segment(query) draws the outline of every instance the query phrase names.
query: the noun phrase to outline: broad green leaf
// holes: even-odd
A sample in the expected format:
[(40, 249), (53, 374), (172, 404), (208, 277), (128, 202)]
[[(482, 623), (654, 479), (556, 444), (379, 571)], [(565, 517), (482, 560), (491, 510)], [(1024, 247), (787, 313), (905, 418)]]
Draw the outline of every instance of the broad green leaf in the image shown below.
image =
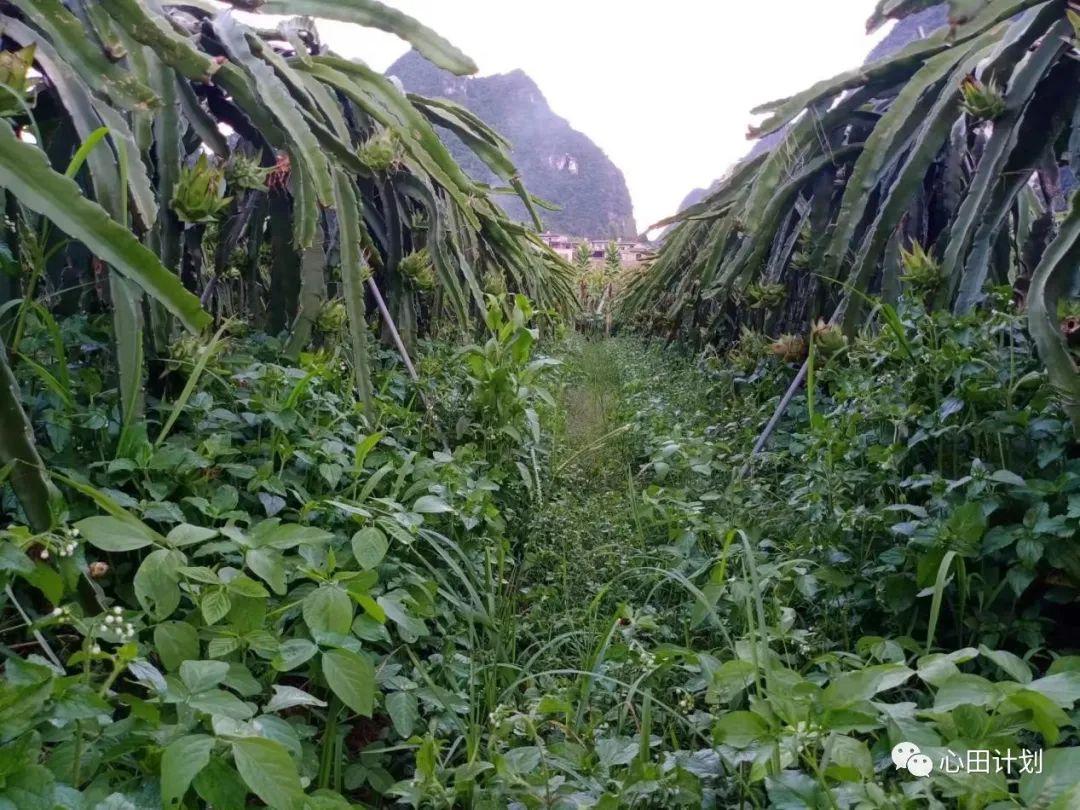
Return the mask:
[(221, 585), (222, 581), (215, 571), (205, 566), (184, 566), (179, 569), (179, 573), (188, 579), (193, 581), (211, 585)]
[(419, 717), (418, 701), (414, 693), (405, 691), (399, 691), (388, 694), (385, 701), (387, 710), (396, 732), (403, 738), (411, 738)]
[(355, 558), (363, 570), (368, 570), (375, 568), (385, 556), (389, 546), (388, 542), (384, 533), (376, 527), (367, 527), (355, 533), (351, 541), (352, 550)]
[(268, 806), (276, 810), (298, 810), (305, 799), (296, 765), (286, 749), (279, 743), (265, 738), (250, 737), (234, 740), (232, 744), (233, 757), (237, 770), (251, 791)]
[(231, 636), (222, 636), (211, 639), (207, 646), (208, 655), (212, 658), (217, 659), (223, 658), (240, 648), (240, 642), (238, 638)]
[(1006, 714), (1011, 711), (1031, 712), (1030, 725), (1041, 734), (1047, 745), (1052, 746), (1057, 744), (1060, 738), (1060, 730), (1070, 724), (1069, 716), (1047, 696), (1027, 689), (1022, 689), (1009, 695), (998, 711)]
[(380, 624), (385, 624), (387, 617), (386, 612), (378, 602), (369, 595), (365, 593), (359, 593), (355, 591), (349, 591), (356, 601), (363, 609), (366, 614), (372, 619)]
[(278, 551), (267, 548), (249, 550), (245, 556), (246, 565), (249, 569), (268, 584), (274, 592), (280, 596), (286, 594), (287, 584), (287, 572), (283, 557)]
[(318, 649), (314, 643), (306, 639), (290, 639), (283, 642), (272, 661), (272, 666), (279, 671), (290, 671), (305, 663), (315, 655)]
[(114, 792), (105, 797), (103, 800), (94, 805), (94, 810), (141, 810), (138, 806), (126, 796), (118, 792)]
[(168, 621), (159, 624), (154, 628), (154, 649), (167, 671), (177, 671), (184, 661), (199, 659), (200, 651), (197, 630), (188, 622)]
[(340, 635), (348, 635), (351, 626), (353, 615), (353, 603), (346, 591), (335, 585), (323, 585), (310, 592), (304, 599), (302, 605), (302, 614), (309, 629), (315, 634), (324, 633)]
[(251, 718), (255, 712), (252, 706), (242, 701), (231, 693), (221, 689), (211, 689), (191, 696), (187, 701), (188, 705), (195, 710), (203, 712), (215, 717), (225, 717), (235, 720), (242, 721)]
[(453, 508), (441, 498), (431, 495), (424, 495), (417, 498), (412, 507), (412, 511), (422, 514), (435, 514), (452, 512)]
[(83, 519), (74, 525), (89, 543), (102, 550), (110, 552), (125, 552), (147, 547), (160, 541), (160, 536), (148, 527), (109, 516), (99, 516)]
[(205, 593), (200, 600), (200, 609), (207, 625), (214, 625), (228, 614), (232, 606), (228, 593), (224, 588), (214, 588)]
[(847, 782), (858, 782), (872, 779), (874, 774), (873, 758), (865, 742), (846, 736), (833, 734), (826, 743), (824, 770), (828, 776)]
[(321, 660), (324, 675), (330, 688), (344, 704), (354, 711), (366, 717), (371, 716), (374, 703), (375, 687), (375, 675), (374, 666), (368, 658), (352, 651), (341, 649), (325, 651)]
[(966, 648), (947, 654), (936, 653), (920, 657), (917, 662), (917, 675), (923, 681), (934, 686), (939, 686), (951, 677), (960, 673), (957, 665), (974, 659), (980, 654), (976, 648)]
[(193, 780), (208, 763), (215, 742), (213, 737), (195, 734), (181, 737), (169, 744), (163, 752), (160, 766), (162, 803), (165, 808), (180, 808), (184, 796)]
[(1030, 773), (1022, 775), (1019, 785), (1019, 795), (1027, 808), (1047, 808), (1047, 810), (1064, 810), (1077, 806), (1073, 801), (1059, 805), (1053, 802), (1069, 795), (1080, 800), (1080, 748), (1071, 747), (1043, 752), (1042, 773)]
[(205, 542), (218, 536), (218, 530), (210, 528), (194, 526), (186, 523), (175, 526), (166, 536), (166, 540), (174, 546), (181, 547)]
[(868, 667), (862, 670), (844, 673), (833, 679), (821, 695), (822, 706), (829, 708), (838, 708), (869, 699), (878, 693), (903, 685), (915, 672), (902, 664), (882, 664)]
[(133, 585), (136, 597), (143, 609), (158, 621), (168, 618), (180, 604), (181, 596), (178, 570), (186, 561), (184, 555), (177, 551), (166, 549), (157, 549), (144, 558), (135, 575)]
[(414, 642), (428, 631), (423, 621), (410, 613), (406, 607), (401, 603), (396, 595), (384, 595), (378, 597), (376, 602), (383, 612), (397, 627), (403, 641), (410, 643)]
[(509, 749), (502, 757), (501, 765), (510, 773), (520, 778), (533, 773), (539, 768), (542, 760), (542, 752), (540, 748), (535, 746), (522, 746)]
[(223, 682), (228, 674), (228, 664), (220, 661), (190, 660), (183, 662), (179, 668), (180, 678), (190, 692), (197, 693), (213, 688)]
[(279, 685), (273, 685), (274, 694), (264, 708), (264, 712), (275, 712), (298, 706), (307, 706), (326, 707), (326, 702), (296, 687)]
[(1031, 667), (1015, 654), (1002, 650), (991, 650), (984, 645), (980, 645), (979, 649), (980, 653), (1006, 672), (1009, 676), (1020, 683), (1026, 684), (1032, 681)]
[(967, 674), (959, 674), (951, 677), (942, 682), (935, 696), (934, 711), (949, 711), (961, 705), (970, 705), (991, 710), (995, 708), (1004, 696), (1000, 687), (979, 676)]
[(1080, 671), (1064, 671), (1032, 681), (1026, 684), (1026, 688), (1044, 695), (1049, 698), (1057, 705), (1065, 709), (1072, 709), (1076, 701), (1080, 700)]
[(245, 807), (247, 790), (241, 776), (222, 757), (212, 759), (194, 780), (194, 787), (199, 796), (209, 805), (215, 808)]
[(736, 711), (721, 715), (717, 720), (714, 726), (714, 736), (718, 741), (736, 748), (746, 748), (758, 741), (766, 738), (769, 734), (769, 727), (765, 720), (758, 715), (748, 711)]
[(256, 548), (272, 548), (280, 550), (287, 550), (300, 545), (325, 543), (332, 539), (333, 535), (326, 531), (315, 527), (296, 524), (284, 524), (278, 523), (275, 518), (261, 523), (253, 529), (250, 536), (253, 544)]
[(823, 785), (823, 781), (815, 778), (801, 770), (783, 770), (777, 774), (766, 777), (765, 782), (770, 810), (808, 810), (829, 807), (831, 796)]
[(993, 472), (990, 476), (991, 479), (997, 482), (1006, 484), (1017, 487), (1025, 487), (1026, 483), (1023, 477), (1007, 469), (1000, 469)]
[(261, 584), (246, 575), (240, 574), (231, 579), (227, 585), (228, 591), (232, 594), (245, 597), (257, 599), (264, 599), (269, 598), (270, 594)]

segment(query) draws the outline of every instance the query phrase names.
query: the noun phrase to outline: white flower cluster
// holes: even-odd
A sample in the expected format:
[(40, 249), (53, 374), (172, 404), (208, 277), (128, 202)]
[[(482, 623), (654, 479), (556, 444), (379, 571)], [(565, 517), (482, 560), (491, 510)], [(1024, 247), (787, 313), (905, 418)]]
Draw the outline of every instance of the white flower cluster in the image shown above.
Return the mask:
[(122, 616), (122, 609), (119, 607), (114, 607), (109, 615), (105, 616), (104, 623), (116, 631), (120, 638), (121, 642), (129, 641), (135, 637), (135, 629), (133, 624), (129, 622), (125, 622)]
[(494, 711), (489, 713), (488, 720), (493, 725), (498, 725), (510, 717), (513, 713), (512, 707), (500, 703), (496, 707)]
[(630, 650), (637, 660), (638, 665), (644, 669), (650, 669), (656, 666), (656, 657), (650, 652), (639, 642), (635, 639), (630, 639), (629, 644)]
[[(77, 539), (80, 535), (80, 531), (74, 528), (67, 532), (67, 538), (61, 541), (58, 546), (57, 552), (57, 556), (63, 558), (72, 557), (78, 545)], [(42, 560), (48, 560), (50, 553), (48, 548), (43, 548), (39, 555)]]
[(51, 617), (57, 619), (62, 622), (70, 618), (70, 608), (57, 606), (51, 612)]

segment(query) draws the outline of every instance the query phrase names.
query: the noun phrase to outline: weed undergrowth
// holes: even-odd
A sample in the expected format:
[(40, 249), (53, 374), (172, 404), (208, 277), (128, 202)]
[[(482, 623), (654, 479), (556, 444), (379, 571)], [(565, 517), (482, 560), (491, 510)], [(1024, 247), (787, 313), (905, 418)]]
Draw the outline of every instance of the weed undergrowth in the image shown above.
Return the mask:
[[(1080, 802), (1077, 714), (1080, 656), (1075, 655), (1080, 474), (1068, 430), (1023, 329), (1013, 315), (960, 319), (903, 308), (890, 328), (814, 349), (814, 372), (745, 478), (750, 449), (796, 371), (752, 333), (728, 353), (694, 357), (628, 336), (539, 346), (529, 303), (520, 299), (491, 300), (488, 341), (462, 349), (432, 343), (420, 354), (421, 390), (385, 356), (375, 377), (377, 414), (366, 416), (333, 344), (289, 367), (269, 337), (222, 333), (210, 351), (178, 352), (182, 388), (144, 433), (123, 429), (115, 391), (103, 389), (96, 323), (69, 318), (62, 337), (71, 359), (70, 396), (30, 384), (23, 391), (55, 484), (73, 493), (60, 530), (36, 536), (15, 521), (0, 534), (4, 675), (0, 685), (0, 807), (145, 808), (246, 807), (256, 798), (271, 807), (503, 807), (1070, 808)], [(892, 749), (903, 741), (919, 747), (935, 766), (923, 779), (893, 766)], [(978, 751), (1014, 758), (999, 770), (966, 767)], [(29, 358), (55, 340), (30, 330), (23, 344)]]

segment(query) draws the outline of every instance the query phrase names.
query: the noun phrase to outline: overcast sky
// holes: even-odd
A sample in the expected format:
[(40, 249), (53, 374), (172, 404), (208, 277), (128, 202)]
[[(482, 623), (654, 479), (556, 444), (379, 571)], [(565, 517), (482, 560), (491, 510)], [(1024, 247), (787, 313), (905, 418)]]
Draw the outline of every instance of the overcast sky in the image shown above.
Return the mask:
[[(416, 17), (452, 41), (476, 61), (482, 76), (521, 68), (537, 82), (554, 111), (596, 142), (625, 174), (640, 229), (670, 214), (692, 188), (708, 185), (749, 149), (744, 135), (751, 118), (748, 110), (760, 103), (797, 92), (809, 84), (859, 64), (877, 39), (865, 36), (864, 25), (875, 0), (559, 0), (388, 0), (389, 4)], [(408, 47), (389, 35), (352, 26), (322, 22), (319, 27), (331, 47), (383, 71)]]

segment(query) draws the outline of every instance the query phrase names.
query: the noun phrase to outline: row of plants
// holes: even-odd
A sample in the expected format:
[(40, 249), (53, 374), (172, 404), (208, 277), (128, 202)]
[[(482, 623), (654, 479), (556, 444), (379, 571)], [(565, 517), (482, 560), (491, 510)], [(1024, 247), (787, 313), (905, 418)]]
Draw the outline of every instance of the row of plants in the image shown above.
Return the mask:
[[(121, 391), (124, 425), (137, 430), (149, 402), (178, 400), (195, 343), (211, 344), (210, 332), (232, 318), (269, 335), (286, 335), (279, 350), (290, 363), (345, 323), (350, 333), (349, 359), (360, 396), (373, 409), (372, 336), (396, 347), (408, 369), (417, 337), (438, 332), (465, 335), (481, 325), (485, 293), (524, 292), (545, 309), (572, 305), (570, 270), (530, 229), (509, 219), (497, 204), (498, 194), (513, 193), (536, 211), (510, 160), (508, 142), (454, 102), (407, 95), (388, 78), (325, 47), (313, 22), (315, 16), (377, 28), (400, 36), (441, 67), (460, 73), (476, 70), (469, 58), (419, 22), (373, 0), (314, 2), (157, 3), (144, 0), (13, 0), (0, 4), (0, 203), (5, 221), (0, 246), (0, 351), (1, 462), (16, 464), (12, 479), (35, 530), (50, 528), (49, 487), (8, 377), (30, 375), (74, 401), (67, 356), (59, 339), (48, 359), (29, 358), (23, 339), (32, 326), (58, 331), (63, 318), (80, 313), (108, 313), (113, 320), (109, 349), (116, 361), (104, 384)], [(455, 163), (443, 140), (449, 133), (465, 142), (507, 184), (505, 189), (477, 184)]]
[[(509, 563), (511, 530), (542, 491), (546, 458), (538, 412), (552, 402), (541, 384), (550, 362), (532, 355), (541, 324), (550, 332), (574, 302), (570, 267), (498, 206), (498, 195), (515, 194), (535, 216), (536, 201), (523, 189), (503, 138), (455, 103), (411, 95), (363, 63), (337, 56), (320, 41), (315, 16), (396, 33), (437, 65), (459, 74), (476, 70), (470, 59), (422, 24), (374, 0), (156, 3), (145, 0), (11, 0), (0, 4), (0, 634), (0, 806), (7, 808), (326, 808), (419, 802), (438, 758), (460, 764), (460, 785), (485, 773), (479, 750), (486, 698), (507, 686), (513, 672), (485, 662), (504, 661), (515, 640), (498, 599)], [(507, 187), (480, 185), (461, 171), (443, 142), (448, 133), (465, 142)]]
[[(1074, 258), (1080, 231), (1080, 210), (1065, 214), (1080, 160), (1077, 133), (1077, 13), (1066, 0), (950, 0), (949, 24), (894, 53), (756, 109), (765, 118), (749, 130), (751, 139), (771, 135), (776, 142), (735, 166), (702, 201), (662, 224), (673, 224), (652, 267), (636, 276), (623, 299), (624, 317), (672, 338), (681, 337), (696, 345), (731, 345), (744, 325), (771, 333), (798, 332), (819, 316), (853, 335), (868, 314), (867, 293), (895, 304), (913, 256), (921, 258), (919, 280), (927, 305), (964, 315), (985, 304), (989, 287), (1009, 282), (1027, 306), (1029, 328), (1076, 429), (1080, 429), (1080, 374), (1069, 344), (1077, 287)], [(882, 0), (867, 26), (871, 30), (941, 3)]]
[[(145, 432), (124, 432), (118, 392), (106, 389), (108, 319), (66, 319), (61, 342), (84, 355), (73, 406), (47, 386), (27, 386), (23, 406), (50, 419), (40, 448), (56, 480), (78, 495), (48, 533), (10, 525), (0, 541), (5, 616), (0, 714), (5, 753), (0, 799), (15, 808), (243, 807), (254, 800), (280, 808), (406, 805), (417, 807), (1071, 807), (1077, 795), (1075, 703), (1080, 686), (1071, 627), (1078, 579), (1075, 550), (1080, 482), (1060, 407), (1018, 315), (1008, 314), (1002, 289), (993, 318), (958, 318), (905, 305), (887, 327), (849, 342), (822, 334), (814, 344), (813, 375), (747, 479), (737, 474), (795, 369), (754, 333), (729, 355), (687, 356), (630, 338), (567, 345), (564, 369), (535, 353), (534, 311), (525, 299), (490, 300), (484, 345), (426, 345), (421, 389), (381, 356), (373, 423), (353, 387), (346, 335), (294, 366), (280, 364), (281, 339), (237, 333), (208, 356), (182, 408), (159, 407)], [(893, 768), (890, 753), (901, 742), (915, 743), (938, 763), (976, 750), (1043, 752), (1040, 773), (936, 771), (922, 780)], [(31, 328), (27, 351), (52, 351), (53, 335)]]
[[(101, 386), (109, 368), (107, 319), (68, 318), (61, 323), (61, 342), (87, 358), (71, 382), (72, 402), (42, 385), (24, 390), (26, 410), (50, 425), (39, 447), (55, 481), (75, 494), (47, 532), (10, 524), (0, 534), (3, 677), (0, 681), (0, 806), (15, 808), (245, 807), (254, 799), (274, 809), (372, 806), (420, 794), (439, 747), (451, 740), (461, 784), (484, 773), (477, 741), (462, 746), (470, 730), (485, 724), (482, 693), (500, 686), (509, 674), (485, 667), (484, 652), (498, 656), (513, 634), (496, 598), (509, 563), (508, 525), (518, 522), (536, 495), (544, 453), (537, 412), (549, 398), (537, 380), (551, 363), (533, 356), (533, 309), (522, 297), (490, 300), (485, 319), (493, 336), (483, 345), (433, 346), (422, 362), (425, 384), (418, 391), (401, 369), (375, 375), (374, 414), (355, 394), (344, 333), (320, 353), (303, 353), (297, 365), (281, 364), (281, 339), (249, 334), (229, 335), (202, 358), (183, 407), (161, 407), (135, 430), (124, 430), (118, 394)], [(31, 329), (26, 351), (51, 351), (53, 336)], [(5, 489), (4, 509), (15, 510), (14, 494)]]
[[(555, 426), (554, 481), (525, 544), (514, 600), (518, 634), (531, 651), (519, 696), (507, 695), (493, 717), (491, 763), (510, 756), (530, 759), (522, 784), (484, 783), (510, 806), (565, 807), (993, 808), (1074, 806), (1080, 796), (1077, 713), (1080, 685), (1075, 640), (1080, 479), (1067, 421), (1020, 316), (1008, 312), (1008, 288), (996, 290), (992, 317), (929, 314), (920, 303), (904, 304), (890, 326), (848, 341), (819, 333), (809, 390), (796, 396), (767, 450), (741, 476), (759, 432), (796, 371), (761, 336), (749, 333), (731, 354), (690, 357), (629, 337), (571, 347), (563, 375), (567, 388)], [(894, 766), (893, 747), (905, 742), (918, 746), (934, 767), (924, 779)], [(1014, 759), (1004, 768), (967, 769), (980, 753)], [(456, 785), (449, 761), (439, 784)]]

